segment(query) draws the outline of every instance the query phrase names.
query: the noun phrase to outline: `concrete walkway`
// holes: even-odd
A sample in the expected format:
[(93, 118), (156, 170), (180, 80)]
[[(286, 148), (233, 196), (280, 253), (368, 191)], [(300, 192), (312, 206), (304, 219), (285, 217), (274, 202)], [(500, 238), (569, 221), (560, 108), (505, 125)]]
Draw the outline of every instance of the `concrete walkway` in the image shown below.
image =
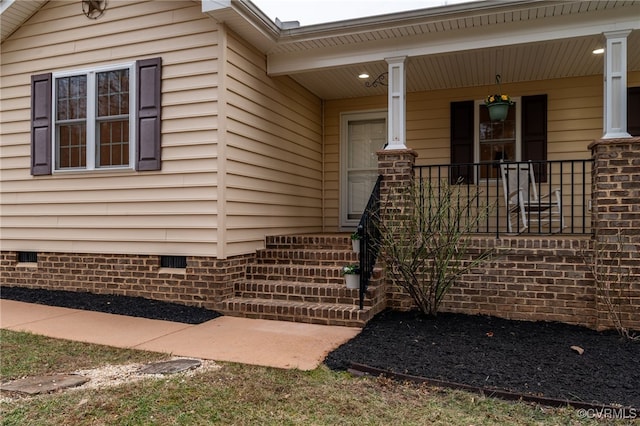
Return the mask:
[(56, 338), (127, 348), (167, 353), (177, 356), (243, 363), (280, 368), (315, 369), (330, 351), (357, 335), (361, 329), (357, 328), (240, 318), (224, 316), (198, 325), (194, 325), (41, 305), (0, 299), (0, 328), (17, 331), (24, 331)]

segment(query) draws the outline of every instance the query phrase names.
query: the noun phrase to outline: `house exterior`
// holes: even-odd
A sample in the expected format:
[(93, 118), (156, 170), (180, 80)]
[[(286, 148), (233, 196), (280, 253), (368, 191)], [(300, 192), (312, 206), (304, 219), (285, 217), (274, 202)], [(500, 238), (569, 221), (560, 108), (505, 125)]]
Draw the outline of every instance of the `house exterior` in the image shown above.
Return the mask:
[[(2, 284), (129, 294), (233, 311), (244, 303), (220, 304), (237, 296), (248, 267), (268, 244), (283, 245), (280, 235), (330, 235), (330, 239), (354, 230), (379, 170), (393, 153), (418, 165), (481, 163), (497, 159), (547, 161), (592, 160), (594, 141), (632, 138), (640, 134), (640, 4), (633, 1), (484, 1), (304, 27), (272, 22), (251, 1), (109, 1), (104, 11), (91, 9), (85, 2), (3, 0), (0, 6), (2, 22), (1, 71), (1, 204)], [(519, 315), (523, 303), (503, 297), (499, 303), (484, 296), (483, 308), (451, 304), (450, 310), (501, 314), (508, 317), (553, 319), (599, 327), (595, 291), (579, 289), (584, 299), (572, 306), (547, 306)], [(514, 99), (510, 128), (498, 136), (486, 138), (478, 131), (486, 121), (483, 99), (499, 91)], [(582, 236), (569, 233), (560, 245), (591, 247), (592, 203), (582, 202)], [(589, 271), (577, 265), (575, 250), (556, 261), (565, 266), (570, 256), (581, 280), (588, 280)], [(382, 290), (380, 306), (407, 306), (390, 292)], [(533, 239), (521, 236), (507, 243), (525, 246)], [(263, 279), (273, 271), (265, 266), (252, 272)], [(335, 263), (353, 261), (349, 254), (340, 254)], [(629, 317), (640, 329), (640, 321), (630, 307)], [(304, 247), (318, 245), (319, 240), (307, 239)], [(605, 55), (591, 54), (595, 48), (606, 48)], [(579, 178), (588, 182), (593, 176), (585, 171)], [(531, 299), (525, 288), (519, 300)], [(587, 317), (570, 317), (586, 309)]]

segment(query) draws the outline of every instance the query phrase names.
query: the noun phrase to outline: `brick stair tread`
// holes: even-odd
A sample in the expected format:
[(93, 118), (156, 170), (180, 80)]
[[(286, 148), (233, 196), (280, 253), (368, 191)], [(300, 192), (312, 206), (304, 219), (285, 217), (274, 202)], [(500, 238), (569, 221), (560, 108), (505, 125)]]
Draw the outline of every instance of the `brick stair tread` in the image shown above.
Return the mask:
[(309, 259), (305, 260), (299, 259), (287, 259), (281, 258), (277, 259), (269, 258), (265, 258), (261, 259), (256, 259), (255, 263), (253, 263), (253, 266), (267, 266), (271, 265), (278, 266), (297, 266), (320, 267), (341, 267), (350, 264), (358, 264), (358, 261), (354, 259)]
[(270, 287), (281, 286), (295, 291), (298, 290), (315, 288), (328, 290), (333, 289), (340, 289), (345, 288), (345, 283), (316, 283), (310, 282), (288, 281), (257, 279), (249, 279), (237, 284), (240, 285), (255, 284)]
[[(346, 264), (342, 263), (333, 265), (317, 265), (293, 263), (275, 263), (271, 264), (254, 264), (248, 265), (247, 272), (248, 276), (255, 274), (265, 274), (265, 272), (258, 272), (262, 269), (267, 268), (271, 268), (274, 270), (268, 272), (269, 275), (292, 275), (296, 277), (302, 277), (313, 278), (317, 276), (320, 277), (325, 277), (338, 278), (342, 277), (342, 267)], [(374, 270), (374, 276), (379, 275), (382, 270), (376, 267)], [(295, 271), (295, 274), (291, 274), (290, 271)], [(310, 273), (314, 271), (314, 275)], [(353, 262), (355, 265), (357, 262)]]
[[(262, 280), (249, 280), (235, 284), (235, 296), (250, 299), (281, 300), (326, 304), (342, 303), (356, 305), (359, 303), (359, 293), (358, 289), (347, 289), (343, 281), (339, 284), (331, 283), (308, 283), (288, 281)], [(366, 292), (364, 302), (365, 306), (370, 306), (378, 295), (380, 287), (372, 284)]]
[[(222, 313), (230, 315), (254, 318), (272, 319), (290, 321), (304, 322), (333, 325), (343, 325), (361, 327), (369, 320), (372, 315), (373, 306), (365, 306), (361, 311), (357, 305), (345, 304), (328, 304), (282, 300), (245, 298), (235, 297), (222, 301), (219, 309)], [(250, 309), (231, 309), (226, 308), (237, 304), (242, 305)]]
[(266, 244), (266, 249), (307, 249), (316, 250), (341, 248), (345, 250), (351, 248), (351, 242), (349, 234), (304, 234), (295, 236), (277, 236), (267, 237)]
[[(338, 283), (319, 283), (309, 282), (287, 281), (256, 279), (248, 279), (242, 282), (236, 283), (236, 286), (257, 285), (261, 285), (270, 288), (278, 286), (286, 290), (290, 290), (295, 293), (299, 293), (303, 291), (309, 291), (310, 289), (317, 288), (321, 291), (318, 292), (325, 292), (333, 290), (343, 290), (356, 291), (356, 289), (347, 289), (344, 282)], [(368, 285), (368, 292), (374, 291), (379, 287), (375, 281), (374, 281)]]
[(277, 248), (267, 247), (258, 251), (257, 254), (259, 258), (263, 258), (271, 256), (274, 254), (281, 254), (285, 255), (296, 254), (309, 254), (336, 255), (334, 254), (348, 255), (357, 258), (357, 254), (350, 247), (318, 248)]
[[(250, 269), (251, 268), (261, 268), (270, 266), (277, 267), (297, 268), (302, 269), (316, 269), (320, 270), (325, 269), (336, 270), (341, 272), (341, 268), (346, 264), (344, 262), (340, 263), (332, 264), (313, 264), (295, 263), (288, 262), (290, 263), (255, 263), (248, 265)], [(348, 264), (357, 264), (357, 262), (355, 261)]]
[[(337, 308), (346, 311), (356, 311), (360, 310), (358, 305), (335, 303), (336, 304), (317, 303), (309, 302), (293, 301), (274, 299), (250, 298), (235, 297), (226, 299), (221, 303), (230, 302), (235, 303), (260, 304), (268, 304), (280, 306), (289, 306), (293, 307), (298, 306), (303, 306), (312, 309), (333, 309)], [(371, 307), (365, 307), (363, 310), (369, 309)]]
[(247, 279), (253, 281), (257, 280), (276, 281), (293, 281), (301, 283), (327, 283), (340, 284), (343, 280), (341, 269), (343, 265), (312, 265), (290, 264), (277, 264), (258, 264), (250, 265), (247, 269)]

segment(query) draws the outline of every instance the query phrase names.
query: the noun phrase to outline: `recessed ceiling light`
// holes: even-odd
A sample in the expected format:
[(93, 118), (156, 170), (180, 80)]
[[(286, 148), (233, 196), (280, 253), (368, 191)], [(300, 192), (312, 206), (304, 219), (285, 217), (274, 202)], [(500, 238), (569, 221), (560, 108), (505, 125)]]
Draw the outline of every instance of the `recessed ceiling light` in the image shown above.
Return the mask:
[(362, 73), (358, 75), (358, 78), (362, 79), (366, 79), (370, 77), (371, 76), (367, 73)]
[(593, 50), (592, 53), (597, 55), (602, 54), (604, 53), (605, 49), (603, 48), (600, 48)]

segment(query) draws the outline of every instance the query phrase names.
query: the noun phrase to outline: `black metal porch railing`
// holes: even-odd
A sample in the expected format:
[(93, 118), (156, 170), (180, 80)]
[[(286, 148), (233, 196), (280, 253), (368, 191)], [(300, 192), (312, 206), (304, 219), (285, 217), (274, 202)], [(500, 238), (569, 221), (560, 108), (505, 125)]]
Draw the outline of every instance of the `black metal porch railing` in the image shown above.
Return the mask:
[(360, 272), (359, 307), (363, 310), (364, 302), (364, 297), (378, 257), (380, 233), (379, 225), (380, 213), (380, 186), (383, 176), (379, 176), (373, 189), (357, 228), (357, 232), (360, 237), (360, 259), (359, 257)]
[[(552, 233), (575, 234), (591, 234), (591, 173), (593, 160), (540, 161), (505, 163), (511, 165), (530, 165), (533, 169), (536, 190), (540, 196), (555, 193), (560, 193), (561, 221), (553, 228), (541, 223), (540, 216), (536, 217), (535, 213), (527, 212), (528, 220), (526, 225), (519, 219), (523, 213), (517, 210), (511, 220), (511, 232), (508, 225), (511, 204), (506, 201), (501, 176), (500, 163), (476, 163), (415, 166), (414, 170), (416, 179), (420, 186), (431, 185), (431, 190), (436, 200), (443, 183), (456, 185), (461, 195), (458, 199), (461, 203), (472, 199), (474, 204), (468, 211), (482, 214), (482, 219), (475, 224), (472, 232), (495, 234), (497, 238), (502, 234), (547, 234)], [(536, 204), (530, 199), (525, 199), (524, 203)], [(532, 191), (528, 191), (527, 197), (531, 198)], [(421, 202), (433, 202), (432, 198)]]

